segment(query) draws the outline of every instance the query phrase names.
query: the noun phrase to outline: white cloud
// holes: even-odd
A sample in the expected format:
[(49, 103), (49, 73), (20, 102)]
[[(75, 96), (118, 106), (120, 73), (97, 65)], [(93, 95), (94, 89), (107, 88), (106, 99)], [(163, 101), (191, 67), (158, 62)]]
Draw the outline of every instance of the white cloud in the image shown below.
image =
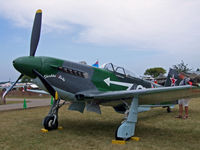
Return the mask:
[(76, 32), (79, 41), (103, 45), (128, 45), (129, 47), (141, 49), (153, 49), (166, 52), (166, 51), (172, 54), (176, 53), (177, 54), (181, 52), (187, 54), (189, 50), (190, 53), (196, 53), (194, 57), (200, 54), (199, 50), (200, 46), (199, 38), (200, 40), (200, 21), (199, 17), (200, 13), (200, 0), (166, 0), (168, 1), (160, 0), (84, 0), (36, 0), (32, 1), (24, 0), (5, 0), (7, 1), (0, 0), (0, 15), (14, 21), (17, 26), (28, 27), (32, 25), (33, 16), (35, 11), (40, 7), (43, 11), (43, 22), (45, 29), (51, 31), (62, 30), (73, 32), (77, 29), (75, 25), (79, 25), (83, 27), (78, 33)]

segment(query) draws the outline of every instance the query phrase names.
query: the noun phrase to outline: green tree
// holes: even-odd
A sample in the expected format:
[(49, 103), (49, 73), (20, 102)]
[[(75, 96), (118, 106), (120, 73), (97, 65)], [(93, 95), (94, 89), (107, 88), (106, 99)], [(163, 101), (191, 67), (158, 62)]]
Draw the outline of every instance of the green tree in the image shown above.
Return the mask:
[(150, 68), (145, 71), (144, 75), (149, 75), (155, 78), (156, 77), (157, 77), (161, 74), (165, 74), (166, 72), (166, 70), (161, 67), (156, 67), (154, 68)]
[(21, 80), (21, 82), (26, 83), (31, 81), (31, 78), (25, 75), (24, 75)]
[(189, 68), (187, 63), (186, 65), (182, 59), (181, 63), (177, 64), (178, 65), (173, 65), (173, 69), (175, 69), (179, 72), (184, 72), (185, 73), (192, 70), (192, 69)]

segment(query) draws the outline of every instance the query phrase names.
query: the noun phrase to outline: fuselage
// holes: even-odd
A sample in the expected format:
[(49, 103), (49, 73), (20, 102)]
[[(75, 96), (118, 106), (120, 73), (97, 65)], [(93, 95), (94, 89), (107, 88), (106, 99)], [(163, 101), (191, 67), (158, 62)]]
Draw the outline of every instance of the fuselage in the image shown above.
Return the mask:
[(25, 56), (27, 57), (20, 57), (13, 61), (14, 67), (20, 72), (34, 79), (33, 80), (41, 89), (46, 90), (41, 81), (33, 74), (32, 70), (35, 69), (43, 75), (46, 80), (48, 80), (58, 93), (61, 99), (72, 101), (76, 101), (75, 94), (82, 92), (104, 92), (111, 91), (130, 90), (134, 90), (142, 88), (152, 88), (153, 84), (149, 82), (136, 77), (130, 76), (125, 73), (121, 73), (114, 70), (113, 71), (97, 68), (91, 66), (59, 59), (55, 58), (39, 56), (39, 57)]

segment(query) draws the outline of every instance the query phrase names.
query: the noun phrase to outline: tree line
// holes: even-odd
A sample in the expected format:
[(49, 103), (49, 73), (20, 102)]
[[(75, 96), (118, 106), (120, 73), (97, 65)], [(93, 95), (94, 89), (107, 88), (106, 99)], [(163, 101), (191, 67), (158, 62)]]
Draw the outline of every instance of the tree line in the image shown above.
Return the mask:
[[(146, 72), (145, 70), (144, 75), (149, 75), (153, 77), (154, 78), (158, 77), (160, 74), (165, 74), (166, 72), (166, 70), (164, 68), (160, 67), (156, 67), (147, 69), (146, 68)], [(172, 69), (175, 69), (179, 71), (177, 72), (181, 72), (188, 73), (186, 72), (193, 70), (187, 66), (189, 65), (187, 63), (186, 65), (182, 59), (181, 63), (177, 64), (178, 65), (174, 65), (173, 64)], [(197, 68), (196, 71), (200, 71), (200, 68)]]

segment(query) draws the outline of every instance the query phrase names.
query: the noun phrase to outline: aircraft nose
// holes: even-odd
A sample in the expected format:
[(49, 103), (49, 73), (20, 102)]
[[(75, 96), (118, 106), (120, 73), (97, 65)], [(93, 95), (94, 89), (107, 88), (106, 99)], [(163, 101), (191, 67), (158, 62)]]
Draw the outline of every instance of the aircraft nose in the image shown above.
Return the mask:
[(35, 76), (32, 71), (34, 69), (38, 71), (40, 71), (42, 66), (41, 61), (42, 63), (41, 58), (37, 57), (27, 56), (23, 57), (20, 57), (16, 59), (13, 61), (13, 65), (17, 71), (18, 70), (21, 73), (33, 78), (35, 78)]

